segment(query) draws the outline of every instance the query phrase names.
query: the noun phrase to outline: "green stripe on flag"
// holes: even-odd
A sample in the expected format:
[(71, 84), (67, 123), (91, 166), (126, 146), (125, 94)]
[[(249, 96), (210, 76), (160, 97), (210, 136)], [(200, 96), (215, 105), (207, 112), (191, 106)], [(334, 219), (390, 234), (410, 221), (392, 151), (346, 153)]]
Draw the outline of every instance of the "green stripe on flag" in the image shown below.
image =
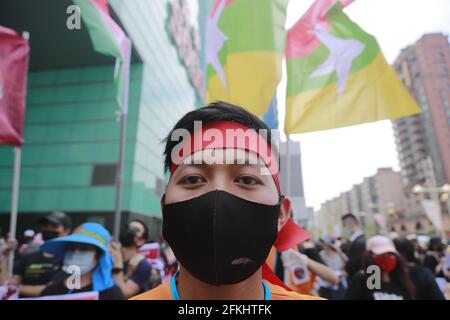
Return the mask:
[[(287, 67), (288, 79), (287, 96), (294, 96), (300, 93), (310, 90), (319, 89), (324, 87), (337, 81), (337, 77), (335, 73), (310, 78), (310, 74), (328, 59), (329, 51), (322, 43), (320, 46), (311, 54), (307, 56), (289, 59), (287, 61)], [(380, 48), (376, 39), (365, 31), (355, 23), (344, 13), (339, 4), (336, 4), (329, 12), (326, 17), (331, 24), (331, 33), (337, 37), (344, 39), (354, 39), (364, 43), (365, 47), (364, 51), (358, 57), (353, 60), (350, 74), (360, 71), (369, 65), (375, 58), (380, 51)]]
[(81, 17), (87, 26), (91, 39), (95, 51), (121, 59), (122, 55), (120, 45), (116, 35), (109, 24), (108, 24), (103, 15), (90, 1), (84, 0), (73, 0), (73, 2), (81, 8)]
[[(286, 14), (288, 0), (236, 0), (229, 5), (225, 7), (219, 22), (219, 27), (228, 38), (219, 54), (219, 59), (222, 66), (226, 66), (227, 55), (245, 52), (263, 51), (284, 54), (286, 34), (285, 28)], [(215, 69), (209, 66), (207, 72), (208, 79), (216, 75)]]

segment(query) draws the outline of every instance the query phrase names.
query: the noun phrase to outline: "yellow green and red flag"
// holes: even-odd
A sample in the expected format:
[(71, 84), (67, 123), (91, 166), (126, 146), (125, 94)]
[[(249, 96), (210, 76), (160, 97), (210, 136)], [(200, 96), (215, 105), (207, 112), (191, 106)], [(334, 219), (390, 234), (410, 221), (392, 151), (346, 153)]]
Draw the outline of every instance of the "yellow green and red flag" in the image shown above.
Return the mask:
[(267, 111), (276, 91), (277, 86), (281, 78), (282, 62), (285, 46), (286, 33), (285, 28), (286, 15), (288, 0), (217, 0), (206, 23), (206, 51), (205, 55), (207, 64), (206, 93), (205, 98), (206, 102), (222, 100), (240, 105), (256, 115), (262, 115)]
[(398, 118), (418, 113), (420, 109), (386, 60), (376, 39), (357, 25), (343, 12), (343, 8), (354, 0), (317, 0), (288, 32), (286, 47), (287, 76), (288, 78), (286, 104), (285, 130), (287, 134), (315, 131), (348, 126), (380, 120)]
[(111, 17), (109, 12), (107, 0), (72, 0), (80, 8), (81, 16), (87, 27), (95, 51), (116, 58), (116, 66), (114, 76), (114, 81), (118, 103), (121, 107), (123, 112), (127, 114), (128, 88), (130, 63), (131, 55), (131, 42), (123, 31)]

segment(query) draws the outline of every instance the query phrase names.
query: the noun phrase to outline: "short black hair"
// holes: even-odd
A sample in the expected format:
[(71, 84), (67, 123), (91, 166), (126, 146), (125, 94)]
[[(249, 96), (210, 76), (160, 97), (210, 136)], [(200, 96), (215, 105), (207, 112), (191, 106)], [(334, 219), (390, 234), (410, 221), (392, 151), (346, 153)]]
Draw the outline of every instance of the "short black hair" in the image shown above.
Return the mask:
[(65, 231), (66, 230), (71, 230), (72, 228), (72, 220), (65, 212), (59, 211), (54, 211), (44, 217), (40, 218), (38, 221), (38, 223), (41, 227), (49, 223), (53, 225), (62, 225)]
[(239, 123), (256, 131), (262, 130), (266, 130), (267, 134), (264, 138), (273, 151), (278, 151), (272, 146), (270, 129), (263, 121), (253, 114), (241, 107), (233, 104), (222, 101), (218, 101), (187, 113), (178, 121), (162, 143), (165, 143), (164, 158), (164, 169), (165, 171), (169, 170), (172, 163), (171, 158), (172, 149), (180, 142), (176, 141), (172, 141), (171, 138), (173, 131), (177, 129), (184, 129), (192, 134), (194, 130), (194, 121), (202, 121), (202, 124), (217, 121), (229, 121)]
[(429, 240), (428, 249), (430, 251), (437, 251), (442, 252), (444, 248), (442, 241), (440, 237), (433, 237)]
[(413, 243), (409, 240), (405, 238), (397, 238), (393, 240), (395, 246), (398, 252), (403, 255), (404, 258), (409, 262), (418, 263), (418, 262), (414, 254), (414, 252), (415, 252)]
[(149, 231), (147, 225), (142, 220), (138, 219), (134, 219), (129, 222), (130, 225), (133, 222), (137, 222), (141, 224), (142, 225), (144, 229), (144, 234), (143, 232), (142, 238), (146, 241), (148, 241), (149, 237)]
[(341, 221), (343, 221), (349, 219), (353, 220), (356, 224), (358, 224), (358, 220), (356, 216), (352, 213), (348, 213), (346, 214), (341, 217)]

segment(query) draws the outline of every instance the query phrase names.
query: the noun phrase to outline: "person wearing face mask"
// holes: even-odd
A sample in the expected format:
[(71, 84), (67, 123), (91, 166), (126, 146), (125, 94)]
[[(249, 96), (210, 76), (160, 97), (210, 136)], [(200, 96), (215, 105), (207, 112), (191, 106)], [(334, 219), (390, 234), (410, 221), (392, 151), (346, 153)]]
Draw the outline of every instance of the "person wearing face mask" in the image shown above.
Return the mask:
[(138, 252), (139, 247), (146, 243), (148, 236), (148, 231), (146, 226), (141, 220), (134, 220), (129, 223), (126, 229), (121, 231), (120, 238), (120, 244), (112, 242), (110, 246), (110, 252), (115, 262), (114, 266), (112, 270), (114, 279), (122, 291), (125, 298), (129, 298), (135, 295), (143, 292), (149, 289), (149, 285), (151, 277), (152, 269), (150, 262), (146, 258), (146, 257)]
[[(387, 237), (379, 235), (375, 235), (367, 240), (366, 250), (363, 256), (363, 269), (356, 273), (349, 284), (345, 299), (350, 300), (408, 300), (415, 299), (416, 295), (416, 290), (415, 286), (411, 280), (407, 264), (404, 258), (398, 252), (392, 240)], [(379, 271), (368, 271), (369, 266), (377, 266)]]
[(365, 236), (363, 232), (359, 226), (358, 220), (354, 214), (349, 213), (341, 217), (341, 220), (344, 228), (344, 232), (349, 236), (349, 242), (347, 246), (347, 250), (344, 252), (348, 258), (345, 267), (345, 271), (347, 278), (347, 282), (350, 282), (354, 274), (361, 269), (362, 265), (362, 259), (366, 246), (366, 240)]
[[(120, 289), (115, 283), (111, 275), (113, 262), (108, 249), (111, 237), (108, 231), (103, 227), (96, 223), (84, 223), (75, 229), (73, 233), (70, 235), (45, 242), (42, 246), (44, 250), (62, 259), (63, 263), (62, 271), (58, 273), (46, 287), (41, 294), (42, 296), (72, 294), (85, 292), (98, 291), (100, 300), (123, 300), (124, 298)], [(75, 275), (77, 271), (80, 276), (79, 281), (69, 281), (69, 275)], [(76, 272), (74, 268), (79, 268)]]
[[(274, 284), (268, 279), (274, 276), (265, 262), (273, 245), (280, 250), (292, 247), (291, 240), (301, 236), (302, 229), (289, 220), (290, 200), (281, 195), (278, 173), (278, 161), (275, 150), (272, 146), (269, 128), (258, 118), (242, 108), (220, 101), (190, 112), (180, 119), (166, 139), (165, 156), (165, 168), (170, 171), (170, 179), (161, 202), (163, 217), (163, 236), (173, 251), (180, 264), (179, 271), (172, 276), (170, 281), (131, 299), (141, 300), (293, 300), (316, 299), (313, 297), (299, 294)], [(288, 231), (292, 238), (286, 242)]]
[(420, 264), (415, 254), (414, 243), (406, 238), (396, 238), (394, 241), (395, 247), (406, 260), (408, 264), (410, 277), (416, 288), (416, 299), (421, 300), (446, 300), (435, 279), (434, 274), (428, 269)]
[[(18, 285), (20, 297), (35, 297), (39, 296), (51, 279), (61, 268), (61, 259), (44, 250), (41, 245), (34, 249), (28, 248), (14, 264), (13, 277), (10, 281)], [(63, 212), (53, 212), (39, 220), (39, 224), (41, 232), (42, 240), (47, 241), (55, 238), (62, 237), (70, 233), (72, 225), (71, 219)]]

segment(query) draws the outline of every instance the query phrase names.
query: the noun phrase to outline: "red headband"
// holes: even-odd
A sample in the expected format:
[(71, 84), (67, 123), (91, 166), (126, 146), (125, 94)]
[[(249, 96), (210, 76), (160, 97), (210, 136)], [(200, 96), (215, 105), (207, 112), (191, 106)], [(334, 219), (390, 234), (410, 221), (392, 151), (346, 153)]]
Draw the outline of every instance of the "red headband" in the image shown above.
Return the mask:
[(259, 159), (263, 161), (273, 178), (278, 191), (281, 192), (279, 178), (279, 169), (278, 160), (275, 154), (270, 147), (265, 138), (253, 129), (247, 127), (239, 123), (228, 121), (216, 121), (201, 125), (199, 129), (194, 128), (194, 132), (190, 138), (185, 139), (177, 146), (173, 150), (171, 155), (172, 161), (170, 170), (171, 176), (186, 157), (198, 151), (206, 149), (240, 149), (253, 152), (257, 154)]

